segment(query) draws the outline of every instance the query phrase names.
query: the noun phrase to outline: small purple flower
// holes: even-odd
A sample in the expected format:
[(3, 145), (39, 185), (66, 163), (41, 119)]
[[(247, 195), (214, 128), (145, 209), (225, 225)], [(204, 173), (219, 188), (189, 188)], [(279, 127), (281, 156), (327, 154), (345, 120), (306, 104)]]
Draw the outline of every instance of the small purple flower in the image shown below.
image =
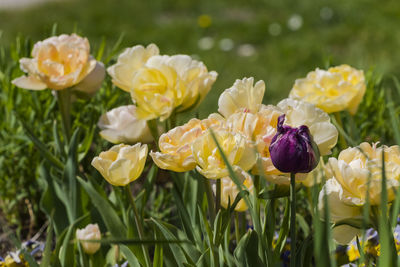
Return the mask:
[(303, 125), (297, 128), (293, 128), (287, 125), (283, 125), (285, 119), (285, 115), (281, 115), (278, 119), (277, 132), (273, 138), (270, 145), (269, 150), (271, 158), (273, 164), (279, 171), (287, 173), (307, 173), (313, 170), (318, 164), (320, 157), (318, 147), (314, 142), (307, 126)]

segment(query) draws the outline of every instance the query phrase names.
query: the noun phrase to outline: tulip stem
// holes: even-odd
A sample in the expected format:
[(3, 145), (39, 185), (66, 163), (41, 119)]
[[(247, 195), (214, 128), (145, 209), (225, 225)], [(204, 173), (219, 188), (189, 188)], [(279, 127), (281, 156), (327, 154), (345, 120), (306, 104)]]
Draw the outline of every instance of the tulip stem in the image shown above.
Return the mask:
[(207, 199), (209, 211), (210, 214), (209, 214), (211, 221), (212, 225), (214, 225), (214, 223), (216, 215), (215, 207), (213, 203), (214, 203), (213, 194), (211, 186), (209, 179), (205, 178), (202, 178), (204, 182)]
[[(343, 149), (347, 148), (348, 146), (348, 145), (345, 138), (343, 134), (340, 133), (339, 136), (339, 140), (340, 148)], [(344, 132), (343, 123), (339, 112), (335, 112), (334, 115), (335, 118), (337, 123), (343, 130)]]
[[(137, 209), (135, 201), (130, 188), (130, 186), (129, 184), (125, 186), (131, 205), (133, 209), (135, 220), (136, 225), (139, 237), (140, 240), (144, 240), (144, 232), (142, 223)], [(141, 246), (143, 252), (146, 265), (146, 266), (150, 266), (150, 260), (147, 248), (146, 246), (142, 244)]]
[(291, 213), (290, 220), (290, 233), (291, 243), (290, 249), (291, 247), (290, 256), (290, 267), (296, 267), (296, 199), (295, 178), (295, 173), (291, 173), (290, 176), (290, 209)]
[(215, 204), (216, 208), (215, 207), (217, 214), (220, 209), (221, 203), (221, 179), (217, 179), (216, 182), (216, 200)]
[(158, 130), (157, 119), (152, 119), (154, 120), (149, 120), (147, 121), (147, 125), (150, 130), (150, 132), (153, 138), (157, 148), (158, 148), (159, 133)]
[(239, 221), (239, 216), (238, 212), (235, 211), (234, 214), (234, 219), (235, 231), (236, 245), (238, 244), (241, 238)]
[(59, 106), (59, 110), (61, 114), (62, 125), (65, 137), (68, 143), (69, 142), (71, 135), (71, 121), (70, 110), (71, 102), (70, 97), (71, 97), (70, 93), (70, 89), (66, 88), (68, 89), (60, 90), (56, 91), (58, 106)]

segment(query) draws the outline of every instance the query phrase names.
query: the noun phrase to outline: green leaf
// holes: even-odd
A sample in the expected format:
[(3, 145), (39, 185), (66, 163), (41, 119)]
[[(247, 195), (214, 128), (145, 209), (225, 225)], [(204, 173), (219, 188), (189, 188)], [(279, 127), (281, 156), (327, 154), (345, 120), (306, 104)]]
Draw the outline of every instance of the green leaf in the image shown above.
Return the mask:
[(124, 245), (121, 245), (120, 247), (121, 251), (127, 260), (129, 264), (129, 266), (134, 267), (141, 267), (137, 258), (136, 257), (128, 247)]
[(90, 197), (93, 203), (99, 212), (107, 228), (115, 238), (122, 238), (126, 236), (127, 231), (125, 225), (121, 221), (117, 213), (107, 199), (104, 199), (89, 182), (85, 182), (84, 180), (79, 177), (77, 177), (78, 180)]
[[(170, 243), (169, 242), (169, 246), (172, 252), (173, 252), (174, 258), (178, 266), (184, 266), (183, 263), (187, 263), (188, 259), (190, 264), (194, 264), (194, 263), (191, 258), (186, 258), (185, 253), (184, 253), (182, 248), (176, 244)], [(167, 229), (163, 224), (162, 222), (159, 222), (153, 218), (150, 219), (164, 237), (165, 239), (172, 240), (177, 240), (174, 234)]]
[(45, 144), (43, 143), (34, 135), (32, 130), (17, 116), (19, 119), (25, 131), (25, 133), (32, 142), (34, 143), (35, 147), (37, 147), (39, 151), (44, 157), (51, 164), (56, 168), (60, 170), (64, 170), (64, 166), (62, 162), (60, 161), (47, 149)]
[(73, 237), (74, 237), (75, 231), (75, 227), (82, 221), (90, 215), (88, 214), (87, 214), (83, 216), (74, 221), (68, 228), (67, 232), (64, 238), (62, 243), (62, 247), (60, 248), (59, 257), (62, 266), (68, 267), (77, 266), (75, 265), (74, 254), (74, 244), (70, 242)]
[(50, 220), (50, 223), (47, 230), (46, 242), (43, 254), (42, 261), (40, 265), (40, 267), (50, 267), (51, 261), (50, 263), (51, 257), (52, 242), (53, 234), (53, 220)]
[(50, 176), (48, 169), (42, 163), (39, 168), (39, 184), (42, 189), (42, 193), (40, 201), (40, 207), (43, 212), (46, 213), (49, 218), (51, 218), (51, 214), (54, 209), (53, 223), (54, 229), (57, 237), (59, 237), (62, 231), (67, 228), (69, 224), (65, 218), (65, 214), (67, 213), (66, 209), (64, 205), (57, 195), (57, 194), (53, 184), (57, 182)]

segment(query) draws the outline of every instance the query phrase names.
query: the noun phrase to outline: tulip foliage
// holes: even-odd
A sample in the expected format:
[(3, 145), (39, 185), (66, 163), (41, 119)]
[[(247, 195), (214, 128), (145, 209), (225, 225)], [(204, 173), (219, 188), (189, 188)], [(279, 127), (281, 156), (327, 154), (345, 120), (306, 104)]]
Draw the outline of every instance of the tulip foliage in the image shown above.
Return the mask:
[[(75, 34), (63, 34), (35, 43), (30, 56), (18, 50), (13, 56), (20, 65), (20, 72), (15, 65), (0, 73), (2, 93), (11, 104), (4, 105), (5, 120), (11, 125), (19, 125), (18, 135), (32, 154), (31, 172), (36, 172), (41, 191), (38, 213), (44, 214), (48, 232), (39, 258), (28, 247), (20, 244), (17, 258), (0, 259), (0, 266), (9, 266), (7, 260), (37, 266), (335, 266), (351, 263), (372, 266), (397, 266), (400, 253), (400, 228), (397, 224), (400, 207), (400, 149), (395, 143), (400, 144), (399, 104), (390, 94), (400, 93), (398, 79), (387, 79), (385, 83), (377, 76), (345, 65), (312, 71), (304, 78), (296, 80), (288, 97), (275, 105), (265, 103), (264, 95), (268, 95), (264, 81), (256, 81), (252, 78), (238, 79), (218, 97), (218, 106), (209, 107), (210, 113), (204, 118), (192, 115), (211, 89), (218, 76), (217, 71), (209, 71), (204, 63), (187, 55), (163, 55), (154, 43), (147, 46), (138, 45), (121, 50), (118, 42), (108, 56), (104, 56), (105, 42), (96, 53), (90, 50), (89, 41)], [(379, 121), (367, 115), (378, 112), (393, 125), (389, 128), (370, 125)], [(30, 97), (31, 106), (21, 104), (15, 95)], [(390, 84), (397, 92), (385, 91), (384, 84)]]

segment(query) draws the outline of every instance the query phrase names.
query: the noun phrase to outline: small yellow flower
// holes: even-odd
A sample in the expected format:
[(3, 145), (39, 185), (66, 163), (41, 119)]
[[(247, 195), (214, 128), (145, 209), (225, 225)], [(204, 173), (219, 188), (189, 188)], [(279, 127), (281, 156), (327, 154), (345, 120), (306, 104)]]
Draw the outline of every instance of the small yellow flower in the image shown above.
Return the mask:
[(226, 89), (220, 96), (218, 102), (218, 110), (223, 116), (227, 118), (238, 110), (243, 110), (247, 112), (256, 112), (260, 110), (265, 90), (265, 83), (261, 80), (254, 85), (254, 78), (250, 78), (244, 78), (241, 80), (236, 80), (234, 84), (231, 88)]
[(158, 167), (178, 172), (185, 172), (194, 169), (196, 166), (195, 160), (192, 154), (191, 146), (194, 141), (206, 131), (209, 127), (215, 128), (220, 127), (224, 124), (224, 120), (219, 114), (212, 114), (205, 120), (192, 119), (187, 123), (181, 126), (179, 126), (160, 136), (159, 143), (160, 152), (151, 152), (150, 155)]
[[(223, 129), (215, 129), (214, 135), (217, 141), (231, 166), (236, 166), (246, 171), (250, 170), (254, 165), (256, 163), (257, 157), (254, 146), (251, 141), (247, 140), (247, 138), (240, 133), (230, 132)], [(192, 152), (197, 165), (196, 169), (205, 177), (211, 179), (218, 179), (229, 175), (228, 170), (210, 131), (208, 131), (195, 140), (192, 145)]]
[(104, 67), (101, 62), (97, 62), (94, 58), (90, 56), (90, 48), (88, 40), (75, 34), (69, 35), (63, 34), (63, 35), (52, 37), (36, 43), (32, 51), (32, 58), (20, 58), (20, 68), (29, 75), (27, 76), (22, 76), (12, 81), (17, 87), (33, 90), (42, 90), (48, 88), (56, 90), (61, 90), (78, 84), (93, 72), (94, 76), (90, 77), (90, 81), (86, 81), (85, 85), (78, 86), (78, 90), (93, 92), (93, 86), (98, 87), (104, 77)]
[[(239, 193), (237, 186), (234, 182), (230, 177), (222, 177), (221, 180), (221, 206), (227, 209), (228, 207), (228, 202), (231, 206)], [(248, 173), (244, 171), (239, 168), (235, 168), (235, 172), (236, 176), (245, 188), (251, 193), (255, 192), (254, 191), (253, 181), (251, 177)], [(248, 208), (243, 198), (237, 204), (234, 211), (242, 212), (247, 210)], [(214, 184), (213, 189), (216, 193), (216, 187)]]
[(352, 244), (350, 245), (349, 245), (347, 253), (350, 262), (354, 261), (360, 258), (360, 253), (358, 249), (357, 244)]
[(364, 74), (362, 70), (357, 70), (347, 65), (342, 65), (330, 68), (326, 70), (317, 69), (307, 74), (307, 78), (297, 79), (290, 93), (290, 98), (300, 99), (315, 105), (328, 113), (338, 112), (344, 110), (348, 110), (351, 114), (355, 114), (361, 101), (365, 93), (366, 87)]
[(200, 15), (197, 20), (198, 25), (202, 28), (206, 28), (210, 27), (212, 23), (212, 19), (210, 15), (204, 14), (202, 15)]
[(109, 183), (116, 186), (124, 186), (137, 179), (143, 171), (145, 164), (148, 150), (147, 145), (142, 145), (138, 143), (132, 146), (122, 144), (113, 146), (109, 151), (101, 152), (99, 156), (94, 158), (91, 165), (96, 168)]
[(85, 253), (89, 254), (93, 254), (97, 252), (100, 248), (102, 244), (95, 242), (85, 242), (85, 240), (101, 240), (101, 235), (99, 227), (97, 224), (88, 224), (85, 228), (76, 230), (76, 237), (80, 242)]

